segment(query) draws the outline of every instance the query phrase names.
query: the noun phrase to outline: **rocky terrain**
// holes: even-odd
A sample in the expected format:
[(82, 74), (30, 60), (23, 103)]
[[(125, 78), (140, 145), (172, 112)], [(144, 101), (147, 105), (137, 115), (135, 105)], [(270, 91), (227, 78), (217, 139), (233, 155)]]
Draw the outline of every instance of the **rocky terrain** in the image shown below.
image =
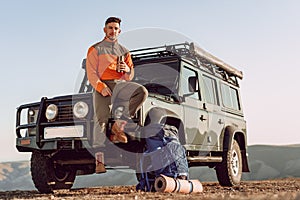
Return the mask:
[(246, 200), (255, 199), (260, 200), (279, 199), (300, 200), (300, 178), (285, 178), (287, 179), (282, 179), (262, 181), (246, 181), (237, 186), (231, 188), (218, 186), (220, 185), (215, 182), (203, 183), (204, 190), (203, 193), (193, 194), (168, 193), (148, 192), (136, 192), (134, 186), (110, 186), (87, 188), (80, 188), (68, 190), (62, 190), (56, 191), (52, 194), (41, 194), (36, 191), (20, 191), (0, 192), (0, 199), (53, 199), (86, 199), (90, 200), (97, 199), (124, 199), (128, 200), (149, 199), (159, 199), (157, 200), (176, 199), (180, 200), (189, 199), (194, 200), (198, 199), (209, 200), (220, 200), (224, 199)]
[(300, 199), (300, 145), (286, 146), (278, 146), (256, 145), (248, 148), (249, 155), (250, 173), (243, 174), (243, 181), (240, 186), (229, 188), (219, 186), (216, 179), (215, 170), (204, 167), (190, 168), (190, 178), (195, 179), (199, 179), (203, 184), (204, 188), (204, 192), (200, 194), (174, 194), (152, 193), (136, 192), (135, 189), (137, 182), (133, 171), (127, 170), (109, 171), (104, 174), (96, 175), (80, 176), (76, 178), (73, 188), (70, 190), (64, 190), (56, 191), (52, 194), (44, 195), (37, 192), (31, 179), (29, 161), (0, 163), (0, 199), (155, 199), (245, 199)]

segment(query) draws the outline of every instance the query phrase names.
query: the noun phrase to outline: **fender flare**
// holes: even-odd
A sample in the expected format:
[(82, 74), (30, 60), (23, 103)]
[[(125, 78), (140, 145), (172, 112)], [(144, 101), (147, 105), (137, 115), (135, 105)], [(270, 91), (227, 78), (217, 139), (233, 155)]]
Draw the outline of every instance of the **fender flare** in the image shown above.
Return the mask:
[(150, 109), (147, 114), (146, 117), (144, 125), (155, 124), (165, 124), (167, 121), (167, 117), (169, 117), (179, 119), (179, 116), (173, 112), (167, 109), (162, 108), (158, 107), (153, 107), (155, 108)]
[(236, 128), (232, 126), (229, 126), (225, 128), (223, 140), (223, 151), (226, 152), (230, 150), (233, 144), (233, 143), (235, 139), (238, 143), (240, 147), (242, 156), (243, 167), (242, 171), (244, 172), (248, 172), (250, 171), (249, 168), (247, 156), (247, 144), (246, 139), (247, 139), (246, 135), (243, 131)]
[(229, 151), (231, 149), (234, 139), (234, 135), (236, 130), (235, 128), (231, 126), (227, 126), (225, 129), (223, 137), (223, 151)]
[(186, 140), (184, 132), (184, 125), (181, 119), (177, 114), (170, 110), (164, 108), (158, 107), (154, 107), (150, 109), (146, 115), (145, 121), (144, 123), (144, 127), (151, 124), (166, 124), (175, 126), (178, 130), (178, 132), (179, 140), (181, 144), (185, 144), (186, 142)]

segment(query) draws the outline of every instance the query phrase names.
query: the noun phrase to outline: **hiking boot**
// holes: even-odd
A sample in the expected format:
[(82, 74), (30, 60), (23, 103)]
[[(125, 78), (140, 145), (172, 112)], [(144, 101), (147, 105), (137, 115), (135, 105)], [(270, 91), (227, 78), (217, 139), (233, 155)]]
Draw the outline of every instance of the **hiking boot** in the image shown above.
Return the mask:
[(116, 120), (112, 127), (112, 131), (111, 129), (112, 134), (110, 136), (110, 140), (114, 143), (119, 143), (117, 142), (123, 143), (127, 143), (128, 141), (127, 137), (124, 132), (124, 128), (127, 123), (125, 120)]
[(96, 161), (95, 173), (99, 174), (100, 173), (105, 173), (106, 171), (106, 169), (103, 163), (99, 162)]
[(106, 171), (104, 164), (104, 156), (102, 152), (99, 152), (95, 153), (95, 173), (105, 173)]
[(111, 134), (110, 137), (110, 141), (114, 143), (127, 143), (128, 141), (127, 136), (124, 134), (116, 134), (118, 135), (114, 134)]

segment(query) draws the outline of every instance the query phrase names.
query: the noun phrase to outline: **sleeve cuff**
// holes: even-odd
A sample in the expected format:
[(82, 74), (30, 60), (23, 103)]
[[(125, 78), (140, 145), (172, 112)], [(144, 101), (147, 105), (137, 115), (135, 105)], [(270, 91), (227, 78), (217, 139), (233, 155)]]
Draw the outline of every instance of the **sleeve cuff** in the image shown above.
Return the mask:
[(100, 94), (102, 90), (106, 87), (108, 86), (106, 84), (102, 82), (99, 82), (97, 83), (96, 92), (97, 90)]

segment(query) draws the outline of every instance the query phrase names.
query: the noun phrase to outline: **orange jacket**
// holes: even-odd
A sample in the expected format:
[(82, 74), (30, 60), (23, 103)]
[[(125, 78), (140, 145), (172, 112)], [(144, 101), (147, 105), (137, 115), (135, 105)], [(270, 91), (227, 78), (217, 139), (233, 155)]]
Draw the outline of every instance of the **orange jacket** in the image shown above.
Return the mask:
[(131, 68), (133, 67), (133, 63), (129, 51), (125, 47), (121, 45), (117, 42), (112, 42), (104, 40), (97, 43), (92, 46), (88, 49), (86, 64), (87, 75), (90, 83), (96, 91), (101, 92), (103, 88), (107, 87), (103, 80), (129, 80), (129, 75), (127, 74), (120, 73), (116, 71), (117, 61), (117, 56), (125, 55), (125, 63)]

